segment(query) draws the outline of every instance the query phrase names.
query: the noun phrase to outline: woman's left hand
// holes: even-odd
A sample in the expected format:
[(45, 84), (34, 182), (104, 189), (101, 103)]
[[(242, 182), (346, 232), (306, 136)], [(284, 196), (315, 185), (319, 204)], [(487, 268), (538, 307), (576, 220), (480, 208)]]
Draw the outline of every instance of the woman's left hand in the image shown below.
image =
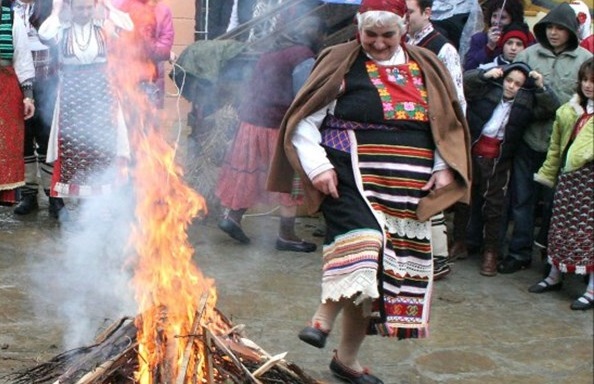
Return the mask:
[(434, 172), (429, 180), (421, 189), (425, 191), (433, 189), (439, 189), (444, 187), (454, 181), (454, 173), (450, 168)]
[(24, 107), (24, 119), (26, 120), (30, 118), (34, 115), (35, 110), (35, 106), (33, 100), (29, 98), (25, 98), (23, 101)]

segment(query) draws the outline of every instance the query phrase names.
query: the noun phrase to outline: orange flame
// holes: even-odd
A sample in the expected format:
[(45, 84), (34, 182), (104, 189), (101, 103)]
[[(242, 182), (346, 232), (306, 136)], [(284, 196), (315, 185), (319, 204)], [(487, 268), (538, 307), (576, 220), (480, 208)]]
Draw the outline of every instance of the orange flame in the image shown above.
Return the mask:
[[(215, 312), (216, 292), (213, 280), (205, 277), (192, 261), (193, 250), (187, 236), (187, 228), (193, 218), (206, 212), (205, 200), (184, 182), (182, 170), (175, 162), (176, 149), (168, 144), (163, 134), (157, 127), (157, 110), (139, 90), (139, 83), (147, 73), (153, 73), (154, 65), (142, 50), (147, 45), (143, 38), (148, 28), (138, 25), (152, 19), (145, 14), (131, 14), (137, 32), (123, 33), (119, 40), (113, 43), (110, 65), (113, 75), (113, 80), (122, 102), (130, 138), (133, 165), (130, 170), (136, 194), (136, 221), (132, 231), (131, 242), (135, 252), (133, 285), (141, 316), (137, 318), (139, 365), (135, 380), (140, 384), (171, 383), (181, 374), (180, 370), (198, 307), (198, 302), (202, 296), (207, 296), (207, 302), (201, 315), (201, 321), (217, 323)], [(195, 358), (189, 362), (193, 374), (203, 379), (205, 358)], [(204, 346), (196, 342), (191, 346), (198, 357), (204, 356)]]
[(216, 295), (213, 281), (204, 277), (192, 261), (193, 250), (188, 241), (186, 230), (193, 217), (205, 210), (204, 199), (182, 181), (180, 168), (174, 164), (174, 150), (167, 145), (155, 129), (137, 141), (135, 151), (137, 163), (132, 173), (135, 180), (137, 195), (136, 215), (137, 223), (133, 231), (134, 244), (138, 257), (133, 283), (136, 289), (136, 298), (142, 314), (138, 325), (139, 359), (138, 383), (151, 384), (154, 377), (177, 377), (179, 368), (194, 319), (199, 297), (205, 293), (209, 295), (209, 306), (214, 307)]

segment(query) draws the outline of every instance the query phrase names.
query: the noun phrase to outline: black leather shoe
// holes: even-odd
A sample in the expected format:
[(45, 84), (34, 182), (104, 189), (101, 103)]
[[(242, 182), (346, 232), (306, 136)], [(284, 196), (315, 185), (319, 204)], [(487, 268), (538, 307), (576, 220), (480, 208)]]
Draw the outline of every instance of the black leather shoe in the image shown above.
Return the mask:
[(313, 346), (318, 348), (322, 348), (325, 346), (326, 342), (329, 332), (324, 331), (315, 327), (307, 326), (300, 331), (298, 335), (299, 339)]
[(312, 233), (313, 236), (316, 237), (325, 237), (326, 233), (326, 229), (325, 226), (319, 226), (319, 227), (315, 229)]
[(561, 289), (562, 287), (562, 282), (559, 282), (555, 284), (550, 284), (545, 280), (543, 280), (536, 284), (535, 284), (528, 288), (528, 291), (532, 293), (538, 293), (536, 294), (552, 291), (557, 291)]
[(282, 251), (305, 252), (313, 252), (317, 249), (317, 245), (313, 243), (307, 242), (303, 240), (299, 241), (293, 241), (285, 240), (279, 237), (277, 238), (275, 248), (278, 250)]
[[(569, 307), (573, 310), (586, 310), (593, 309), (594, 307), (594, 300), (588, 298), (584, 295), (578, 299), (573, 302)], [(585, 302), (581, 300), (580, 299), (586, 300), (585, 301)]]
[(384, 384), (379, 378), (364, 371), (362, 372), (357, 372), (343, 365), (337, 358), (335, 354), (329, 366), (330, 370), (334, 376), (348, 383), (355, 384)]
[(14, 209), (14, 213), (18, 215), (26, 215), (35, 211), (39, 208), (36, 193), (31, 195), (24, 195)]
[(49, 216), (55, 219), (58, 219), (65, 216), (66, 211), (64, 210), (63, 210), (65, 206), (62, 198), (49, 197), (49, 202), (49, 207), (48, 205)]
[(497, 271), (502, 274), (509, 274), (514, 273), (523, 269), (529, 268), (531, 264), (531, 260), (525, 261), (518, 260), (513, 257), (509, 256), (502, 261), (497, 265)]
[(246, 244), (250, 243), (250, 239), (243, 231), (241, 227), (229, 218), (224, 218), (218, 223), (218, 227), (232, 238), (240, 242), (241, 243)]

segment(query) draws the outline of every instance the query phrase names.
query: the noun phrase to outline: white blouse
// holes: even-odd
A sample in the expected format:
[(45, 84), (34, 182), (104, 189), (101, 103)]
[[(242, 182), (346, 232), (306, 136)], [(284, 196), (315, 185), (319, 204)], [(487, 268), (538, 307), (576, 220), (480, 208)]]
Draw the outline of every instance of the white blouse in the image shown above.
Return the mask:
[[(93, 31), (93, 25), (103, 25), (103, 20), (99, 20), (95, 19), (84, 25), (68, 22), (62, 23), (58, 15), (52, 14), (41, 24), (38, 33), (42, 42), (51, 43), (57, 43), (62, 37), (62, 33), (65, 28), (72, 26), (74, 37), (73, 51), (75, 56), (80, 64), (89, 64), (94, 62), (97, 57), (99, 48), (98, 43)], [(116, 28), (127, 30), (133, 30), (133, 24), (128, 14), (112, 7), (109, 12), (108, 20), (112, 22)]]
[[(334, 168), (327, 157), (325, 149), (321, 146), (322, 138), (320, 130), (323, 121), (327, 114), (333, 114), (336, 104), (336, 99), (330, 103), (302, 120), (298, 123), (291, 141), (295, 148), (302, 167), (310, 180), (327, 170)], [(406, 56), (401, 47), (389, 60), (383, 61), (377, 61), (378, 65), (387, 66), (398, 65), (406, 62)], [(439, 154), (435, 149), (433, 171), (447, 169), (448, 167)]]
[(27, 33), (24, 24), (20, 18), (14, 17), (13, 26), (12, 30), (14, 50), (13, 63), (16, 74), (20, 84), (23, 84), (28, 81), (32, 81), (35, 77), (35, 70), (32, 55), (29, 46)]

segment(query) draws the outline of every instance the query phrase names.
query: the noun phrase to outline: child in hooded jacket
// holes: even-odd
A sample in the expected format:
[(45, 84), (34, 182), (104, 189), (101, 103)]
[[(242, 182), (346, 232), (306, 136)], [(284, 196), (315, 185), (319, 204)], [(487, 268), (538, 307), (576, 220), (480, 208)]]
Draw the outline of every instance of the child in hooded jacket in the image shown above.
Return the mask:
[(524, 131), (527, 122), (531, 121), (537, 116), (553, 116), (559, 104), (555, 94), (545, 86), (542, 75), (523, 63), (517, 62), (501, 67), (496, 67), (488, 70), (478, 69), (467, 71), (464, 75), (465, 94), (468, 100), (467, 117), (471, 133), (473, 170), (472, 185), (470, 226), (467, 210), (456, 209), (454, 234), (462, 241), (460, 234), (465, 234), (469, 243), (476, 246), (483, 245), (483, 262), (479, 273), (485, 276), (496, 276), (497, 258), (502, 245), (501, 228), (513, 158)]

